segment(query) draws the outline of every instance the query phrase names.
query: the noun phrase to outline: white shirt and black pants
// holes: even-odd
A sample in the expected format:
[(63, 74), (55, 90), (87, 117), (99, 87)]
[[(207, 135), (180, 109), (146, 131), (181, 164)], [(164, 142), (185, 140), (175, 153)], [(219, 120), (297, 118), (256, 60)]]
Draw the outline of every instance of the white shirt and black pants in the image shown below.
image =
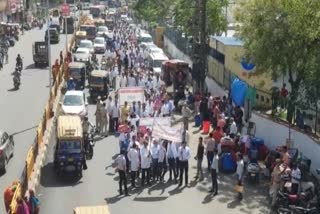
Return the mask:
[(179, 147), (178, 156), (179, 154), (179, 159), (180, 173), (179, 186), (181, 186), (183, 181), (183, 174), (185, 174), (185, 186), (189, 185), (188, 184), (188, 166), (189, 166), (188, 162), (189, 158), (190, 160), (191, 154), (190, 150), (188, 146), (183, 145)]
[(167, 146), (167, 156), (169, 167), (169, 179), (171, 182), (172, 178), (172, 173), (173, 175), (176, 183), (177, 177), (176, 163), (177, 155), (177, 151), (176, 146), (173, 142), (169, 142)]
[[(241, 186), (242, 186), (242, 182), (244, 173), (244, 162), (242, 158), (241, 159), (237, 161), (237, 167), (236, 172), (238, 181), (238, 185)], [(242, 192), (238, 192), (239, 201), (240, 200), (242, 200), (243, 196), (242, 197)]]
[(219, 157), (217, 151), (215, 150), (211, 165), (211, 170), (212, 186), (212, 190), (211, 188), (210, 192), (214, 192), (214, 195), (217, 195), (218, 193), (218, 186), (217, 177), (219, 170)]
[(141, 186), (144, 186), (145, 182), (145, 178), (147, 175), (147, 183), (149, 186), (150, 182), (150, 163), (151, 165), (150, 154), (151, 156), (149, 148), (145, 146), (144, 146), (140, 149), (141, 167), (142, 175), (141, 182)]
[(152, 166), (152, 171), (153, 181), (157, 181), (159, 178), (159, 167), (158, 163), (159, 159), (160, 145), (158, 144), (153, 144), (151, 147)]
[(127, 183), (126, 172), (126, 168), (127, 162), (126, 164), (126, 159), (125, 155), (121, 154), (116, 158), (115, 162), (117, 170), (119, 174), (119, 191), (121, 196), (123, 193), (122, 185), (123, 187), (124, 185), (125, 194), (128, 195)]
[(119, 109), (119, 104), (117, 104), (115, 103), (111, 108), (111, 114), (112, 120), (110, 122), (112, 121), (111, 128), (110, 132), (118, 131), (119, 121), (120, 112)]

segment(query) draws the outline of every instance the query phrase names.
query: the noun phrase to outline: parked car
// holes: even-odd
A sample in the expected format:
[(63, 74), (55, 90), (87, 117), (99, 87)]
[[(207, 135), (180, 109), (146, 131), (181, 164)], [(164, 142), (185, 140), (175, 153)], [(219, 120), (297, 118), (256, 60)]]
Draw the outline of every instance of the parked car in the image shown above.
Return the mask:
[(10, 158), (13, 156), (14, 152), (14, 143), (13, 136), (4, 131), (0, 131), (0, 172), (5, 173), (6, 173), (6, 167)]
[(92, 55), (95, 51), (94, 50), (94, 49), (92, 41), (88, 40), (81, 40), (78, 47), (81, 48), (87, 48)]
[(82, 118), (86, 116), (88, 114), (87, 107), (88, 105), (86, 101), (85, 94), (83, 91), (73, 90), (69, 90), (71, 91), (67, 91), (64, 97), (62, 103), (61, 101), (61, 106), (63, 114), (67, 114), (78, 115)]
[(96, 37), (94, 41), (94, 47), (95, 53), (105, 53), (106, 47), (106, 43), (104, 37)]

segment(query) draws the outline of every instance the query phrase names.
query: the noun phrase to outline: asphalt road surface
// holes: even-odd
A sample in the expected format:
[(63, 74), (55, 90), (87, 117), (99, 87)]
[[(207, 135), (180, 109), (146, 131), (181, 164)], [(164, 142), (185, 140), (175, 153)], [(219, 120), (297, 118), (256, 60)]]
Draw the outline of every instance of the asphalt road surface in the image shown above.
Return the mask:
[[(189, 167), (189, 179), (190, 187), (186, 188), (178, 188), (176, 184), (166, 182), (163, 184), (153, 184), (152, 186), (143, 188), (139, 187), (132, 191), (129, 186), (129, 192), (132, 196), (126, 197), (119, 196), (118, 189), (118, 177), (111, 165), (115, 156), (119, 151), (118, 139), (112, 135), (96, 142), (93, 159), (87, 161), (88, 169), (83, 173), (83, 177), (79, 181), (65, 180), (60, 178), (55, 175), (53, 168), (53, 144), (50, 145), (47, 159), (42, 170), (41, 187), (40, 186), (39, 196), (41, 203), (41, 212), (48, 214), (68, 214), (72, 213), (73, 208), (79, 206), (95, 206), (108, 204), (112, 213), (122, 214), (133, 213), (150, 213), (154, 214), (175, 213), (179, 214), (208, 213), (213, 213), (215, 210), (225, 214), (232, 213), (247, 213), (257, 214), (270, 213), (269, 204), (268, 200), (266, 196), (267, 193), (268, 181), (262, 178), (260, 184), (249, 184), (245, 186), (244, 200), (241, 203), (235, 200), (236, 195), (234, 188), (236, 179), (234, 175), (220, 174), (219, 191), (219, 195), (214, 197), (207, 192), (210, 188), (211, 181), (208, 173), (205, 174), (206, 178), (201, 182), (196, 182), (195, 177), (196, 161), (192, 158)], [(196, 128), (192, 128), (190, 146), (192, 150), (192, 157), (196, 154), (197, 139), (201, 134)], [(94, 119), (95, 105), (89, 105), (89, 120), (94, 123)], [(167, 173), (165, 180), (169, 179)], [(204, 168), (206, 165), (206, 161), (204, 161)]]
[[(14, 157), (9, 161), (6, 174), (0, 176), (1, 204), (0, 209), (0, 213), (5, 213), (3, 202), (3, 190), (15, 179), (20, 178), (23, 167), (24, 167), (26, 155), (30, 146), (33, 142), (36, 135), (36, 129), (40, 121), (47, 100), (49, 96), (49, 77), (48, 68), (39, 69), (34, 67), (32, 52), (32, 44), (36, 41), (44, 41), (44, 30), (35, 29), (30, 31), (25, 31), (15, 46), (9, 49), (9, 63), (4, 65), (4, 69), (0, 71), (0, 129), (7, 131), (10, 134), (14, 134), (15, 146)], [(14, 71), (16, 60), (15, 60), (18, 53), (23, 57), (23, 63), (24, 69), (22, 72), (20, 89), (16, 91), (13, 89), (12, 72)], [(65, 35), (60, 35), (60, 44), (53, 44), (51, 47), (52, 62), (59, 57), (59, 52), (65, 48)]]

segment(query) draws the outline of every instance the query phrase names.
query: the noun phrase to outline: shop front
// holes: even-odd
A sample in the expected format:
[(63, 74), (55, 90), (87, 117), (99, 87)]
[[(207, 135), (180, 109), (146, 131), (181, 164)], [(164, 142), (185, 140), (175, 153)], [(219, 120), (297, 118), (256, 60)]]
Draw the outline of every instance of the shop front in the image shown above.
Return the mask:
[(8, 0), (7, 7), (7, 22), (12, 22), (12, 23), (16, 22), (17, 16), (17, 1), (15, 0)]
[(0, 21), (6, 21), (6, 14), (7, 4), (7, 0), (0, 0)]

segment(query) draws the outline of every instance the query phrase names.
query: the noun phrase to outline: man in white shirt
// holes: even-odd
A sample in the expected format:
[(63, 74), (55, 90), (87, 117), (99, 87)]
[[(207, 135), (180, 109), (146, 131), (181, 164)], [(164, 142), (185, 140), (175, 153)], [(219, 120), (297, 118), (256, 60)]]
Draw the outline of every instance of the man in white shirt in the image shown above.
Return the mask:
[(154, 110), (154, 104), (152, 100), (150, 99), (149, 99), (147, 104), (146, 107), (146, 111), (148, 112), (149, 116), (153, 116)]
[(131, 73), (128, 79), (128, 87), (136, 87), (137, 85), (136, 79), (135, 78), (133, 74)]
[(189, 160), (191, 156), (191, 152), (189, 147), (187, 146), (185, 142), (184, 141), (180, 147), (179, 146), (178, 157), (179, 157), (180, 173), (179, 186), (181, 186), (183, 181), (183, 173), (185, 173), (185, 186), (188, 186), (188, 165), (189, 167), (188, 160)]
[(173, 180), (172, 179), (172, 172), (175, 180), (176, 183), (177, 181), (177, 175), (176, 166), (177, 150), (176, 145), (171, 141), (170, 140), (167, 146), (167, 156), (169, 167), (169, 181)]
[(120, 112), (119, 105), (117, 99), (116, 101), (115, 99), (114, 104), (111, 108), (111, 113), (112, 121), (111, 130), (109, 131), (113, 132), (116, 131), (116, 132), (118, 131), (119, 121)]
[(138, 86), (141, 87), (146, 87), (146, 83), (145, 80), (142, 75), (140, 75), (138, 81)]
[(116, 81), (118, 73), (116, 69), (117, 68), (113, 68), (111, 72), (112, 83), (112, 87), (115, 91), (116, 89)]
[(152, 144), (151, 145), (151, 149), (152, 165), (152, 171), (153, 181), (158, 181), (159, 175), (159, 170), (158, 163), (159, 157), (160, 147), (158, 143), (158, 141), (154, 140)]
[(144, 103), (143, 102), (141, 112), (140, 113), (140, 117), (143, 118), (145, 117), (149, 117), (148, 111), (146, 109), (146, 104)]
[(120, 81), (120, 87), (127, 87), (127, 78), (124, 72), (123, 71)]
[(126, 164), (127, 166), (125, 155), (124, 156), (125, 151), (121, 151), (120, 156), (119, 154), (115, 161), (116, 170), (118, 171), (119, 175), (119, 191), (121, 196), (123, 194), (122, 187), (123, 186), (124, 186), (125, 194), (126, 196), (130, 195), (128, 193), (127, 187), (126, 170)]
[(128, 153), (127, 155), (130, 162), (131, 178), (131, 184), (132, 188), (135, 188), (136, 186), (135, 182), (139, 168), (140, 161), (139, 158), (139, 153), (138, 151), (136, 142), (133, 142), (132, 147), (133, 148), (130, 148)]
[(218, 186), (217, 177), (219, 170), (219, 158), (217, 149), (214, 149), (214, 153), (211, 165), (211, 171), (212, 185), (212, 189), (209, 191), (213, 193), (214, 191), (214, 196), (218, 194)]
[(147, 183), (149, 186), (150, 182), (150, 168), (151, 160), (150, 162), (151, 156), (150, 149), (148, 147), (148, 142), (145, 141), (143, 146), (141, 147), (140, 151), (141, 165), (142, 175), (141, 182), (141, 186), (144, 186), (145, 182), (145, 178), (147, 175)]
[(109, 131), (110, 133), (112, 123), (112, 119), (111, 112), (113, 103), (112, 102), (112, 97), (110, 96), (109, 95), (108, 100), (106, 104), (106, 108), (108, 115), (109, 127)]
[(160, 146), (159, 155), (158, 164), (159, 168), (159, 172), (160, 182), (163, 182), (164, 181), (164, 177), (166, 173), (167, 169), (167, 165), (166, 150), (165, 145), (166, 147), (167, 142), (162, 142)]
[(233, 118), (230, 118), (230, 129), (229, 134), (231, 138), (234, 138), (236, 136), (237, 132), (237, 126)]
[[(238, 182), (238, 186), (242, 186), (242, 182), (244, 173), (244, 164), (243, 157), (241, 153), (237, 153), (237, 166), (236, 173)], [(239, 191), (238, 194), (238, 199), (241, 201), (243, 197), (242, 194), (243, 193)]]
[(298, 168), (296, 163), (292, 163), (291, 180), (292, 185), (291, 188), (291, 194), (297, 194), (299, 189), (299, 185), (301, 180), (301, 172), (299, 168)]

